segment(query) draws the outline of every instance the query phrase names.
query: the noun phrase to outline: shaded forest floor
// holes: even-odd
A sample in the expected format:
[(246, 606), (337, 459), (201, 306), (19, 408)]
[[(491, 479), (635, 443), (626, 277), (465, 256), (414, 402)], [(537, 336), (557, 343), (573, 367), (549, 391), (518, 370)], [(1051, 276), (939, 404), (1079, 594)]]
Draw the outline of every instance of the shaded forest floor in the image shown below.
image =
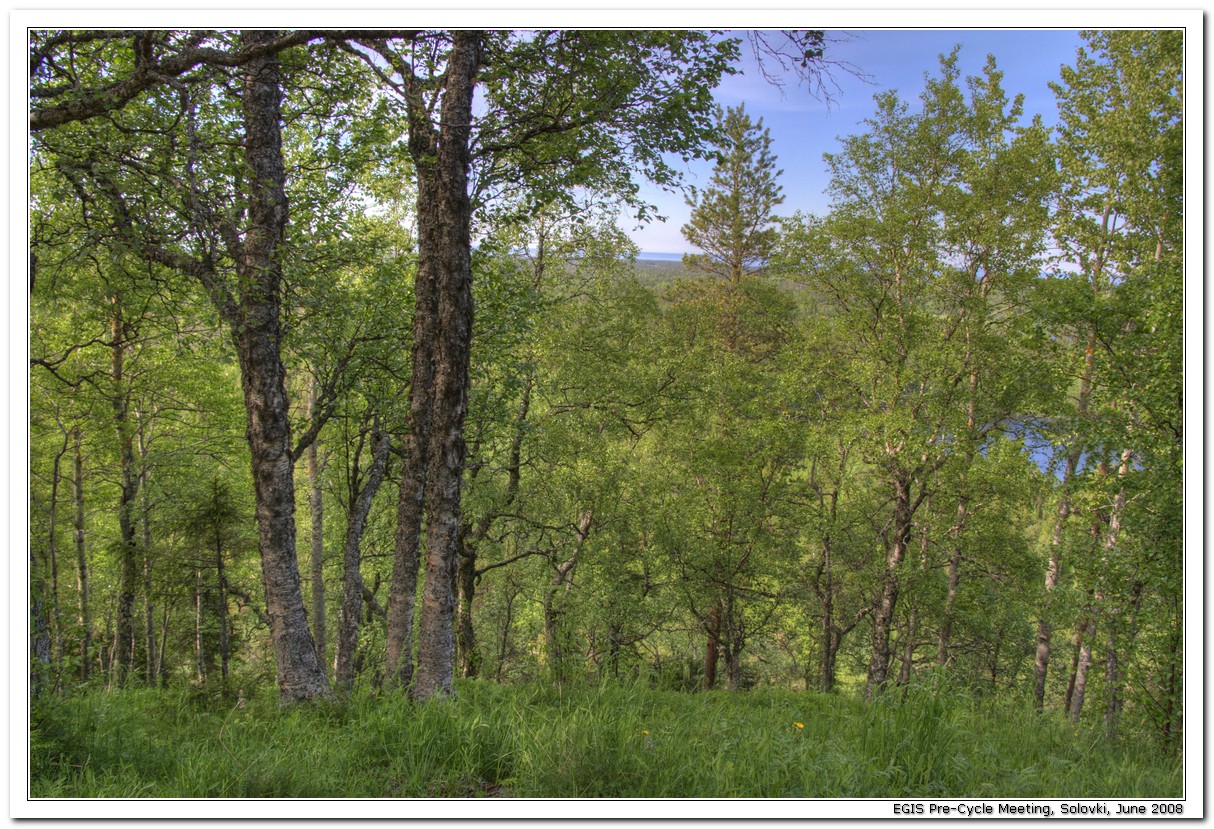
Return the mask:
[(31, 749), (31, 795), (38, 798), (89, 797), (487, 797), (1020, 797), (1174, 797), (1182, 794), (1182, 763), (1150, 751), (1131, 738), (1112, 745), (1096, 731), (1073, 730), (1059, 718), (1006, 699), (978, 701), (959, 694), (896, 693), (873, 705), (851, 697), (764, 689), (738, 694), (719, 692), (689, 694), (633, 688), (502, 687), (482, 682), (462, 682), (458, 702), (413, 706), (397, 696), (357, 695), (347, 702), (280, 709), (269, 692), (245, 702), (181, 691), (133, 690), (61, 699), (39, 706)]

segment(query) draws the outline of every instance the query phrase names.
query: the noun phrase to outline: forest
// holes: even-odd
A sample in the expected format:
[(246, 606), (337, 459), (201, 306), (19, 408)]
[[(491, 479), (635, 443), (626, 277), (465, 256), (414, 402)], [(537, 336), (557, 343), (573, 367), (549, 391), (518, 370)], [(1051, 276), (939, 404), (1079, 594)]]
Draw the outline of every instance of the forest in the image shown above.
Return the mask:
[[(837, 64), (831, 32), (599, 30), (30, 30), (29, 35), (29, 656), (31, 793), (36, 797), (629, 797), (1180, 796), (1185, 733), (1184, 380), (1184, 31), (1092, 31), (1053, 85), (1057, 123), (1027, 111), (990, 56), (980, 75), (962, 76), (956, 50), (928, 68), (920, 97), (878, 92), (875, 113), (824, 155), (831, 208), (822, 215), (780, 212), (791, 180), (761, 117), (713, 102), (713, 89), (749, 56), (791, 94), (825, 93)], [(653, 219), (641, 182), (686, 192), (688, 253), (677, 266), (640, 261), (625, 218)], [(711, 180), (687, 189), (681, 172), (689, 158), (712, 162)]]

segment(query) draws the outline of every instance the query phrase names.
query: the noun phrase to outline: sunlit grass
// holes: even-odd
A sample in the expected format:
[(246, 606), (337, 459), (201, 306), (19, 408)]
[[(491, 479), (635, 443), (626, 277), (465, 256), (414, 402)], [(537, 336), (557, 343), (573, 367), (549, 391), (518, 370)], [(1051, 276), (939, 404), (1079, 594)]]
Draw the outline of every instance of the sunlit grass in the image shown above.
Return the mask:
[(131, 691), (66, 699), (46, 708), (34, 734), (32, 795), (36, 797), (795, 797), (1161, 797), (1181, 794), (1182, 776), (1179, 762), (1144, 753), (1138, 745), (1110, 745), (1095, 731), (1072, 731), (1068, 724), (1009, 701), (977, 702), (963, 695), (918, 690), (870, 704), (853, 697), (763, 689), (741, 694), (722, 692), (688, 694), (619, 687), (566, 689), (461, 683), (459, 701), (415, 706), (400, 697), (363, 694), (345, 702), (281, 709), (269, 692), (242, 705), (166, 691)]

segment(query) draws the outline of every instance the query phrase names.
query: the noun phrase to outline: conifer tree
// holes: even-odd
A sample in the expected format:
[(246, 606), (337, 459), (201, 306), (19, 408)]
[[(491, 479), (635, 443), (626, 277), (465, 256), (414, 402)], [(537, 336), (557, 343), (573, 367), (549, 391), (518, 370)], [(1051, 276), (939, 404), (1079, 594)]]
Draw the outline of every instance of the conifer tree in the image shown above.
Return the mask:
[(770, 148), (771, 138), (761, 119), (752, 123), (743, 106), (717, 111), (717, 162), (708, 188), (686, 201), (693, 208), (689, 223), (682, 227), (683, 237), (705, 253), (685, 256), (684, 263), (690, 269), (716, 275), (726, 280), (731, 292), (736, 291), (744, 279), (761, 271), (768, 261), (776, 240), (776, 231), (772, 224), (772, 210), (784, 201), (777, 179), (781, 174)]

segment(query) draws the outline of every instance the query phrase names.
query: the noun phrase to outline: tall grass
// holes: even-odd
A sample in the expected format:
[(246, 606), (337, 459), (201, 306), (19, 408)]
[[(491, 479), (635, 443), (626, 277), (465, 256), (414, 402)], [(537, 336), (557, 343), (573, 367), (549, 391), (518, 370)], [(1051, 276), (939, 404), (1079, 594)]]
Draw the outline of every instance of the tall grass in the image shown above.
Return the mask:
[(398, 695), (361, 694), (343, 702), (281, 709), (269, 692), (242, 705), (169, 691), (135, 690), (66, 699), (40, 709), (31, 750), (33, 797), (812, 797), (1160, 797), (1181, 795), (1182, 771), (1178, 762), (1116, 745), (1011, 701), (975, 701), (963, 695), (922, 689), (869, 704), (856, 698), (764, 689), (742, 694), (719, 692), (691, 694), (622, 687), (564, 689), (461, 682), (458, 702), (412, 705)]

